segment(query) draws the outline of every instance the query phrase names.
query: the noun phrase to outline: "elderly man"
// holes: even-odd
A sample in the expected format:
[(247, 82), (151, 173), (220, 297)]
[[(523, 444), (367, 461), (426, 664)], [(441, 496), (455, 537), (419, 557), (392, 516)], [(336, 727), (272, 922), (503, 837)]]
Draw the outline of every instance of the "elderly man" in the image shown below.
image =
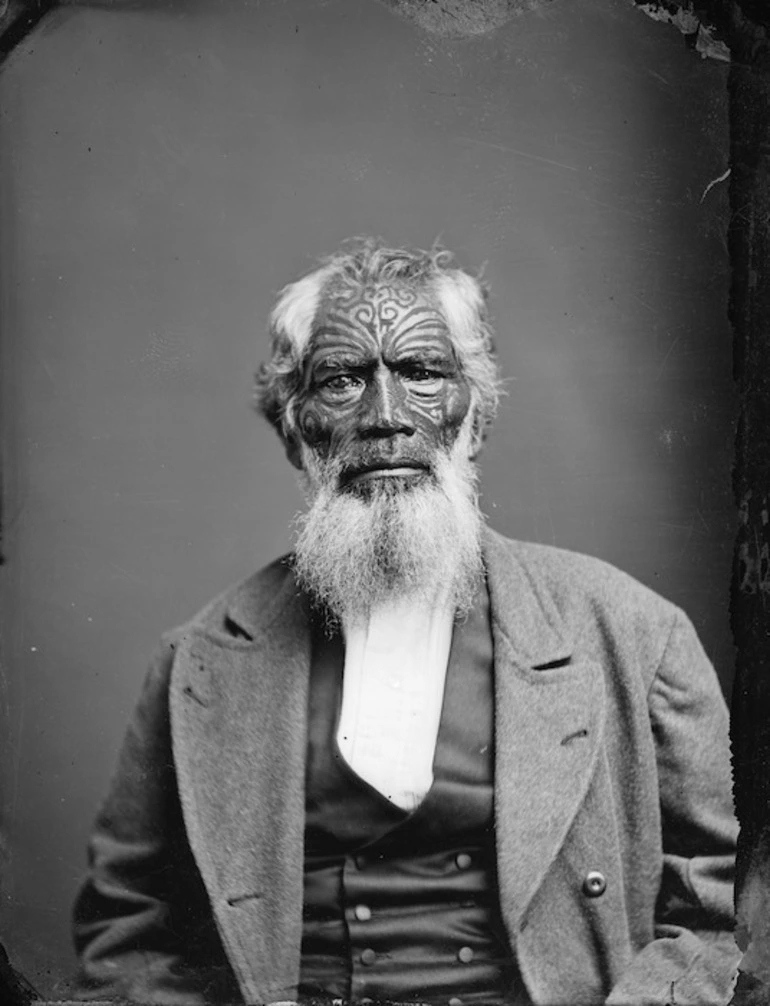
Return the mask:
[(150, 672), (125, 741), (116, 778), (92, 837), (90, 874), (75, 907), (82, 995), (159, 1003), (310, 1001), (470, 1004), (724, 1004), (728, 999), (737, 954), (731, 931), (734, 842), (726, 709), (713, 671), (684, 613), (602, 561), (505, 539), (485, 526), (477, 505), (475, 460), (500, 387), (481, 285), (441, 252), (403, 251), (361, 241), (283, 291), (271, 315), (272, 357), (258, 374), (258, 406), (277, 430), (309, 498), (293, 552), (224, 594), (167, 639)]

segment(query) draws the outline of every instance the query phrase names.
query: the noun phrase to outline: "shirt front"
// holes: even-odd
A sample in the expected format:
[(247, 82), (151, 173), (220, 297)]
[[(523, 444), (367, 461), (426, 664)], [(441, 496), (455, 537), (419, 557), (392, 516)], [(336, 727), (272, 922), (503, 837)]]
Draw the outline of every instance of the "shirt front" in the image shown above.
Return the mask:
[(345, 648), (342, 702), (336, 739), (340, 751), (353, 771), (393, 803), (405, 810), (414, 810), (429, 790), (433, 780), (433, 763), (443, 700), (447, 666), (452, 638), (453, 612), (445, 597), (438, 591), (432, 600), (419, 604), (407, 599), (383, 605), (373, 611), (367, 619), (344, 624)]

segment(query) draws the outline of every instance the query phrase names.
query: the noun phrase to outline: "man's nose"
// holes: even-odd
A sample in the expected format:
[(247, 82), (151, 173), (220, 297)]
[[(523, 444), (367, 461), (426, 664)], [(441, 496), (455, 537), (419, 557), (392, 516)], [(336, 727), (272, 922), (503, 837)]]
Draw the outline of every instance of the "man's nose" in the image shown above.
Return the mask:
[(417, 431), (406, 407), (406, 394), (400, 386), (397, 377), (388, 373), (378, 373), (365, 391), (359, 425), (360, 434), (365, 437), (389, 437), (399, 434), (412, 435)]

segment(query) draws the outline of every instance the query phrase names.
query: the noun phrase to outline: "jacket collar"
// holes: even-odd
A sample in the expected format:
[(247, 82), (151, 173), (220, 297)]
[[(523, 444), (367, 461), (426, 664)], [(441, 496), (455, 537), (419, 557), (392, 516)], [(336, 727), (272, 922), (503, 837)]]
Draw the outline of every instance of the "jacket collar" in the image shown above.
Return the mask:
[(487, 576), (494, 627), (506, 640), (519, 666), (537, 669), (566, 664), (573, 653), (573, 641), (537, 571), (521, 558), (519, 543), (506, 538), (486, 526), (482, 538), (482, 550)]
[(292, 554), (287, 554), (276, 560), (264, 571), (260, 571), (239, 584), (227, 600), (225, 618), (238, 634), (251, 641), (268, 632), (273, 624), (290, 616), (302, 615), (308, 617), (311, 609), (310, 599), (302, 592), (296, 582), (292, 569)]

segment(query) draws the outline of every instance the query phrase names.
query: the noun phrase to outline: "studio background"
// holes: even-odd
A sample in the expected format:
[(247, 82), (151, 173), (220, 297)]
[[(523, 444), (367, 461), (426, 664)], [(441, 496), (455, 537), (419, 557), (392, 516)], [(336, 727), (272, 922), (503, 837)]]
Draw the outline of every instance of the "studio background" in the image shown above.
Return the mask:
[(159, 633), (193, 614), (208, 598), (290, 547), (290, 519), (303, 502), (276, 437), (250, 410), (251, 374), (266, 351), (265, 318), (277, 291), (352, 234), (377, 234), (394, 244), (427, 246), (438, 236), (470, 270), (485, 264), (507, 395), (482, 457), (484, 511), (502, 533), (587, 552), (616, 564), (687, 609), (729, 695), (733, 655), (727, 608), (734, 517), (730, 489), (734, 402), (727, 304), (726, 186), (706, 187), (727, 168), (726, 66), (689, 51), (678, 31), (647, 19), (626, 0), (556, 0), (543, 11), (513, 18), (493, 34), (460, 41), (423, 33), (375, 0), (184, 0), (152, 3), (92, 3), (59, 11), (16, 51), (0, 77), (4, 538), (2, 653), (4, 784), (3, 940), (15, 964), (44, 996), (65, 996), (72, 967), (68, 910), (84, 868), (87, 831), (110, 777), (124, 728)]

